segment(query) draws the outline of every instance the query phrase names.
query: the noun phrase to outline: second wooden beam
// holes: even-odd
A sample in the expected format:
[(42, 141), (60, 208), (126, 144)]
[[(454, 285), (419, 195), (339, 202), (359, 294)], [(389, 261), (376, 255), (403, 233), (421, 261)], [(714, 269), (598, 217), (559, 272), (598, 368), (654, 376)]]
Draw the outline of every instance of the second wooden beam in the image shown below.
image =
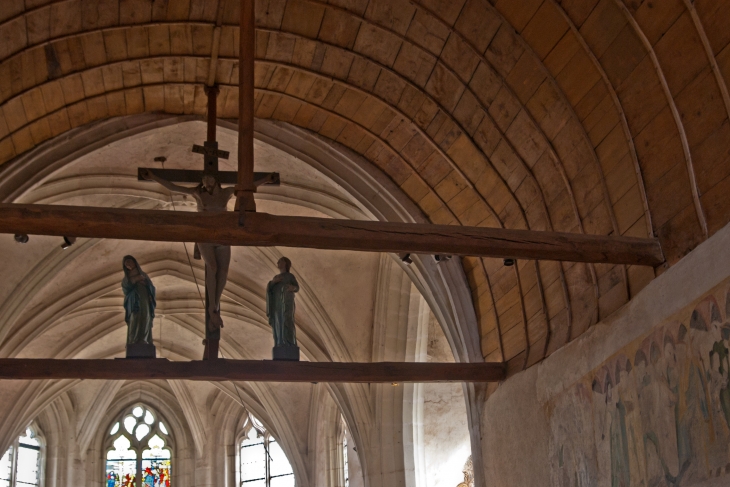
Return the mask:
[(143, 380), (166, 379), (202, 381), (308, 382), (356, 383), (451, 382), (489, 382), (500, 381), (505, 378), (505, 366), (500, 363), (412, 363), (392, 362), (358, 363), (261, 361), (226, 360), (222, 359), (205, 361), (174, 362), (164, 359), (106, 359), (96, 360), (74, 359), (12, 359), (0, 359), (0, 379), (13, 380), (81, 379), (102, 380)]

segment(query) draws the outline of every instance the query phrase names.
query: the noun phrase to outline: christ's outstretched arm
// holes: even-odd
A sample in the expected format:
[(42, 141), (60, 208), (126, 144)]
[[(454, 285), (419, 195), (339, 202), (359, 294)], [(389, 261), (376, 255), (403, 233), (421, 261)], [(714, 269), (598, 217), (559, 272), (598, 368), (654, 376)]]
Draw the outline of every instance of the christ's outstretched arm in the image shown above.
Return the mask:
[(144, 179), (154, 181), (160, 184), (167, 189), (172, 192), (191, 195), (195, 195), (196, 188), (190, 188), (174, 184), (164, 179), (157, 176), (151, 171), (145, 169), (141, 174)]

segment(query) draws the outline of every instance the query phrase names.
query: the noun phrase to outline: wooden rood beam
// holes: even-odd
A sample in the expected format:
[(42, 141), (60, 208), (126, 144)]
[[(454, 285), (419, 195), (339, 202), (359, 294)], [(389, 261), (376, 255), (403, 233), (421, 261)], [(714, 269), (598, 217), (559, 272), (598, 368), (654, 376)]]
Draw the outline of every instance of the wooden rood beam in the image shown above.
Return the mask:
[(165, 359), (71, 360), (43, 359), (0, 359), (0, 379), (19, 380), (72, 379), (125, 380), (173, 379), (201, 381), (309, 382), (371, 383), (434, 382), (491, 382), (505, 380), (505, 368), (503, 363), (404, 363), (398, 362), (356, 363), (300, 362), (272, 361), (251, 361), (219, 359), (206, 361), (172, 362)]
[(273, 246), (362, 251), (458, 255), (658, 266), (664, 260), (658, 240), (622, 237), (456, 226), (344, 220), (270, 215), (262, 213), (249, 213), (244, 228), (237, 225), (238, 215), (230, 212), (202, 213), (42, 205), (0, 204), (0, 233), (178, 242), (182, 241), (212, 243), (236, 246)]

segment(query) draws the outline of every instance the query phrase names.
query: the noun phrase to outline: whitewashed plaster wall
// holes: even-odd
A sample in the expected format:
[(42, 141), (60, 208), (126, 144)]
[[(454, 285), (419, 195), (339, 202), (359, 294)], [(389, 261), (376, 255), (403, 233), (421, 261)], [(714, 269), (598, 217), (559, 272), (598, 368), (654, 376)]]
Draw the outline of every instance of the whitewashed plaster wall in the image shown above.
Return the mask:
[[(426, 484), (429, 487), (454, 487), (464, 481), (462, 469), (471, 453), (468, 425), (463, 388), (458, 384), (434, 383), (432, 384), (423, 384), (423, 409), (424, 457)], [(428, 325), (428, 362), (453, 362), (454, 358), (436, 320), (430, 319)]]
[[(236, 436), (245, 415), (241, 402), (274, 433), (290, 459), (300, 487), (337, 485), (333, 459), (338, 421), (344, 416), (351, 436), (353, 487), (440, 485), (438, 475), (428, 475), (427, 458), (442, 471), (449, 464), (451, 452), (444, 445), (454, 445), (460, 459), (453, 474), (459, 478), (462, 464), (479, 435), (479, 422), (467, 424), (467, 411), (479, 415), (468, 389), (453, 385), (446, 393), (410, 386), (239, 384), (211, 384), (180, 381), (131, 383), (32, 382), (0, 382), (0, 449), (4, 447), (33, 419), (48, 440), (46, 486), (98, 485), (103, 469), (101, 441), (114, 414), (135, 400), (143, 400), (166, 416), (176, 433), (176, 483), (181, 486), (234, 486)], [(477, 333), (466, 282), (457, 260), (438, 266), (428, 257), (407, 268), (391, 257), (374, 254), (278, 249), (236, 248), (222, 307), (226, 327), (221, 352), (228, 358), (267, 359), (272, 342), (263, 311), (263, 289), (283, 251), (294, 261), (294, 271), (302, 284), (297, 311), (298, 336), (305, 359), (325, 361), (414, 360), (428, 360), (430, 355), (452, 360), (479, 359)], [(196, 279), (202, 283), (203, 266), (195, 260), (191, 271), (184, 246), (177, 244), (84, 239), (63, 252), (59, 239), (33, 236), (29, 244), (19, 245), (6, 235), (0, 235), (0, 252), (7, 257), (0, 290), (0, 356), (106, 358), (123, 356), (125, 328), (121, 311), (121, 256), (133, 253), (158, 287), (158, 315), (153, 332), (160, 356), (177, 361), (201, 357), (202, 317)], [(140, 121), (105, 122), (86, 132), (77, 130), (56, 145), (49, 144), (4, 169), (0, 181), (0, 196), (6, 201), (172, 209), (169, 193), (153, 184), (135, 181), (136, 168), (161, 155), (169, 158), (166, 167), (197, 168), (200, 157), (189, 153), (189, 145), (205, 133), (202, 122), (143, 116)], [(337, 161), (350, 157), (328, 146), (319, 147), (312, 136), (270, 123), (259, 127), (255, 169), (281, 171), (284, 182), (280, 188), (264, 188), (258, 196), (259, 209), (271, 213), (412, 221), (422, 218), (398, 203), (400, 196), (378, 175), (356, 165), (342, 166), (359, 177), (344, 177), (312, 155)], [(235, 154), (235, 133), (224, 128), (219, 131), (221, 146)], [(193, 211), (192, 202), (176, 195), (173, 200), (176, 211)], [(447, 399), (457, 411), (446, 419), (436, 404)], [(448, 425), (424, 435), (428, 423)], [(285, 143), (296, 156), (277, 148)], [(235, 157), (221, 168), (234, 169)], [(63, 144), (77, 147), (59, 154)], [(346, 185), (357, 180), (358, 188)]]
[[(603, 469), (584, 471), (579, 464), (565, 463), (564, 477), (554, 475), (554, 466), (563, 461), (556, 457), (562, 453), (550, 451), (551, 435), (560, 435), (559, 429), (565, 428), (576, 444), (584, 443), (584, 454), (590, 458), (595, 439), (590, 419), (586, 422), (565, 420), (551, 423), (551, 402), (624, 348), (656, 330), (665, 322), (694, 304), (730, 276), (730, 225), (721, 230), (652, 282), (625, 306), (540, 364), (512, 377), (498, 388), (486, 402), (483, 416), (485, 475), (489, 486), (587, 486), (622, 485), (618, 479), (611, 479), (611, 464), (604, 461)], [(688, 479), (660, 479), (658, 485), (713, 487), (728, 484), (726, 467), (709, 475), (722, 477), (699, 481)], [(581, 402), (577, 393), (572, 416), (577, 417), (584, 413), (577, 404)], [(562, 417), (570, 418), (571, 410), (569, 405)], [(633, 479), (630, 485), (639, 485), (639, 479)], [(703, 447), (695, 444), (691, 448)]]

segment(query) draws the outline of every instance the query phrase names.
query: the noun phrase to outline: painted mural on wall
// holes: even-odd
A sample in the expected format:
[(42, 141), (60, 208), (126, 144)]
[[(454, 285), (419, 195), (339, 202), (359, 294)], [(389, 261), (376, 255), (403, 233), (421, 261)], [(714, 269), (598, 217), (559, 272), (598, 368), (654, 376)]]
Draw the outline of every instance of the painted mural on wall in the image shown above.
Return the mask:
[(623, 349), (581, 380), (550, 401), (548, 408), (551, 431), (550, 451), (552, 484), (561, 486), (660, 487), (693, 486), (710, 479), (725, 477), (730, 485), (730, 293), (727, 282), (703, 299)]

